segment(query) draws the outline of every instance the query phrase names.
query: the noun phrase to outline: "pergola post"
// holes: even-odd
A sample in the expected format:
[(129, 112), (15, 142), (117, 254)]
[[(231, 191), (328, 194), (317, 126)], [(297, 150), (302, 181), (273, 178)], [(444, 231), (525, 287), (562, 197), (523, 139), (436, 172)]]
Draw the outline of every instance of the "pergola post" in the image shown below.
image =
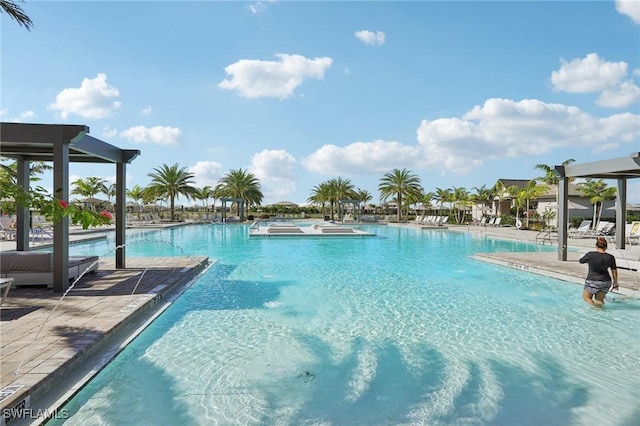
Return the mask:
[(118, 162), (116, 166), (116, 189), (115, 212), (115, 219), (116, 223), (115, 236), (116, 249), (115, 256), (115, 265), (116, 269), (124, 269), (126, 266), (126, 249), (125, 245), (126, 225), (126, 163), (122, 162)]
[(617, 191), (618, 197), (615, 211), (616, 215), (616, 224), (615, 228), (616, 232), (615, 236), (616, 246), (620, 249), (624, 249), (626, 242), (626, 216), (627, 194), (627, 179), (617, 179)]
[[(20, 251), (28, 250), (29, 244), (30, 216), (29, 207), (17, 202), (16, 205), (17, 225), (16, 234), (16, 249)], [(23, 157), (17, 158), (17, 185), (20, 189), (28, 192), (30, 185), (30, 162)]]
[(557, 208), (558, 218), (558, 260), (563, 261), (567, 261), (568, 231), (568, 179), (565, 175), (564, 166), (555, 166), (556, 171), (559, 175), (558, 188), (558, 204)]
[[(69, 254), (69, 217), (64, 215), (58, 220), (54, 221), (53, 244), (54, 248), (53, 253), (53, 291), (56, 293), (63, 293), (69, 286), (68, 260)], [(69, 203), (69, 143), (64, 141), (62, 135), (56, 135), (57, 137), (53, 144), (53, 174), (54, 202), (64, 201)]]

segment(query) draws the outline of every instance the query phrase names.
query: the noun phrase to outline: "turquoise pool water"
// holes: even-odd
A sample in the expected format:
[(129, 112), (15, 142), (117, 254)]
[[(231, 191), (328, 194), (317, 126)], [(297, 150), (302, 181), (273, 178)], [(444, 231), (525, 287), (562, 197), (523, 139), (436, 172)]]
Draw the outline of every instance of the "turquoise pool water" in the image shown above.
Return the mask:
[[(540, 247), (440, 230), (432, 231), (380, 226), (365, 228), (378, 234), (375, 238), (249, 238), (247, 226), (204, 225), (177, 228), (146, 234), (128, 234), (127, 256), (207, 255), (219, 261), (65, 406), (72, 415), (66, 424), (287, 425), (386, 425), (409, 424), (434, 425), (465, 424), (498, 425), (631, 425), (640, 423), (640, 302), (630, 299), (612, 302), (599, 311), (582, 302), (580, 286), (473, 260), (470, 256), (478, 251), (537, 251)], [(110, 247), (105, 242), (72, 247), (72, 253), (102, 254)]]

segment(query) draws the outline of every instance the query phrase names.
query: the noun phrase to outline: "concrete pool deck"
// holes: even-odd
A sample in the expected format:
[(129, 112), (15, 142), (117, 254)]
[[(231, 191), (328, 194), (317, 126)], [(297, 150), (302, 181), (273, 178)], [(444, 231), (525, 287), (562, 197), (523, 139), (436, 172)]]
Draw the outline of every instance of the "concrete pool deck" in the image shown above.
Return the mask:
[[(110, 360), (126, 343), (129, 338), (165, 309), (209, 263), (208, 257), (173, 257), (169, 258), (127, 258), (127, 269), (116, 271), (113, 259), (101, 259), (98, 272), (83, 277), (61, 302), (60, 295), (44, 288), (22, 288), (12, 289), (0, 311), (0, 408), (3, 414), (22, 404), (31, 411), (22, 412), (22, 417), (12, 420), (9, 424), (39, 424), (45, 421), (47, 416), (64, 416), (63, 412), (50, 411), (63, 403)], [(557, 260), (557, 252), (497, 253), (476, 253), (473, 258), (525, 271), (549, 276), (573, 283), (582, 284), (587, 268), (576, 261), (580, 253), (593, 248), (594, 239), (570, 239), (569, 244), (576, 250), (570, 253), (571, 261), (561, 262)], [(449, 225), (448, 231), (467, 232), (480, 236), (535, 242), (536, 232), (504, 228), (486, 229), (482, 227)], [(640, 279), (640, 272), (619, 269), (621, 292), (632, 293), (637, 297)], [(95, 233), (80, 233), (72, 236), (75, 241), (96, 237), (105, 238)], [(4, 425), (4, 417), (0, 414), (0, 423)]]

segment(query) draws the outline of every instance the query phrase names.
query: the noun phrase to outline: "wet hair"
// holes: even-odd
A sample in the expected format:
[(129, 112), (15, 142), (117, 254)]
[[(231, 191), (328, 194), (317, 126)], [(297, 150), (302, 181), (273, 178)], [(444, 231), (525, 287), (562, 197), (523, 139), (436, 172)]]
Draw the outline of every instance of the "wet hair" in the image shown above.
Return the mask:
[(598, 237), (596, 243), (596, 247), (602, 249), (606, 250), (608, 245), (607, 242), (606, 238), (602, 237)]

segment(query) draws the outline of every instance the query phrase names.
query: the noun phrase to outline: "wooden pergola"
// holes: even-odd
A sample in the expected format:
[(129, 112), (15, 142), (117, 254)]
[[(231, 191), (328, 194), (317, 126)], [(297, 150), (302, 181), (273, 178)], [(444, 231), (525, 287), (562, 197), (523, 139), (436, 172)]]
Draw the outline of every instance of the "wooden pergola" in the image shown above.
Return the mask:
[[(116, 239), (115, 262), (116, 268), (121, 269), (125, 268), (126, 164), (130, 163), (140, 154), (140, 150), (123, 150), (89, 135), (89, 127), (84, 125), (38, 124), (7, 123), (3, 121), (0, 125), (0, 156), (16, 159), (17, 165), (17, 183), (19, 187), (29, 191), (30, 183), (30, 163), (36, 161), (53, 162), (53, 197), (59, 200), (69, 201), (69, 162), (100, 163), (109, 163), (116, 164), (115, 235)], [(68, 270), (69, 246), (69, 218), (65, 215), (61, 220), (54, 223), (53, 244), (54, 269), (53, 274), (53, 291), (61, 293), (69, 287)], [(17, 221), (16, 250), (21, 251), (29, 250), (29, 207), (17, 204)]]
[(558, 210), (558, 260), (567, 261), (568, 225), (568, 186), (570, 178), (578, 178), (609, 179), (617, 181), (616, 226), (615, 242), (618, 248), (624, 249), (625, 245), (627, 198), (627, 180), (634, 178), (640, 178), (640, 152), (634, 152), (627, 157), (561, 166), (555, 166), (555, 170), (559, 177), (558, 192), (559, 205)]

